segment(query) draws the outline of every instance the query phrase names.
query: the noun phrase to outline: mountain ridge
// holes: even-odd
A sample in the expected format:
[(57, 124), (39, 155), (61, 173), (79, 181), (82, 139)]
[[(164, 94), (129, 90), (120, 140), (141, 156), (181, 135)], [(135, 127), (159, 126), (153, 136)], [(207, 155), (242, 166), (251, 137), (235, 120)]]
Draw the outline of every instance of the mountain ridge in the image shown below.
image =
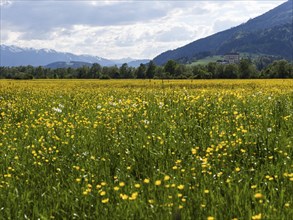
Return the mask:
[[(270, 37), (268, 30), (279, 26), (292, 25), (292, 15), (293, 11), (292, 6), (292, 0), (290, 0), (255, 18), (249, 20), (245, 23), (241, 24), (237, 26), (214, 34), (197, 40), (176, 49), (166, 51), (157, 56), (153, 59), (154, 63), (158, 65), (162, 65), (169, 60), (173, 60), (178, 61), (183, 63), (190, 62), (197, 59), (202, 58), (206, 55), (206, 56), (213, 55), (219, 55), (233, 51), (242, 52), (250, 52), (250, 48), (242, 48), (236, 47), (237, 48), (228, 47), (227, 45), (232, 42), (236, 43), (235, 42), (234, 36), (238, 34), (238, 37), (242, 38), (240, 35), (242, 32), (245, 36), (250, 33), (267, 33), (266, 38), (267, 39), (271, 38)], [(292, 36), (292, 29), (291, 27), (285, 37), (288, 38), (286, 42), (290, 46), (286, 50), (290, 49), (293, 50), (293, 45), (289, 42), (292, 42), (292, 37), (290, 40), (290, 36)], [(277, 48), (277, 53), (271, 54), (269, 55), (280, 55), (285, 58), (289, 59), (293, 59), (291, 54), (282, 54), (283, 50), (278, 50)], [(229, 50), (223, 50), (223, 45), (229, 48)], [(244, 44), (249, 38), (243, 38)], [(254, 42), (256, 45), (252, 45), (256, 47), (258, 42)], [(258, 51), (259, 53), (263, 53), (263, 51)], [(267, 45), (268, 48), (271, 45)]]
[(123, 61), (131, 66), (136, 67), (141, 63), (145, 63), (149, 61), (148, 59), (138, 59), (128, 58), (117, 60), (112, 60), (104, 58), (98, 56), (86, 55), (77, 55), (72, 53), (66, 52), (61, 52), (51, 49), (44, 49), (24, 48), (13, 45), (8, 46), (8, 45), (1, 44), (0, 47), (0, 66), (25, 66), (29, 65), (36, 66), (51, 66), (51, 68), (66, 68), (68, 63), (75, 62), (77, 67), (82, 63), (87, 63), (86, 65), (97, 63), (103, 66), (112, 66), (116, 65), (119, 66), (123, 64)]

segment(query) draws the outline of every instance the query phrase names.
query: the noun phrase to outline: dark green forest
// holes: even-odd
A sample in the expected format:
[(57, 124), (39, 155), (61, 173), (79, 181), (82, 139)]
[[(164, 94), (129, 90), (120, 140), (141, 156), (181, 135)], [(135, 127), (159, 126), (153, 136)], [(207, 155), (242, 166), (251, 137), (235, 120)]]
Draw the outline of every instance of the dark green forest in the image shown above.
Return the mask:
[(273, 61), (267, 57), (261, 57), (253, 61), (249, 59), (243, 59), (237, 64), (224, 64), (213, 62), (203, 65), (192, 65), (180, 64), (173, 60), (169, 60), (164, 66), (158, 66), (152, 61), (147, 64), (142, 64), (136, 68), (128, 66), (126, 63), (119, 67), (117, 66), (106, 67), (96, 63), (91, 66), (85, 66), (78, 68), (57, 68), (55, 69), (45, 68), (41, 66), (37, 67), (29, 66), (7, 67), (0, 67), (0, 79), (133, 79), (213, 79), (228, 79), (273, 78), (293, 78), (293, 63), (285, 60), (277, 60)]

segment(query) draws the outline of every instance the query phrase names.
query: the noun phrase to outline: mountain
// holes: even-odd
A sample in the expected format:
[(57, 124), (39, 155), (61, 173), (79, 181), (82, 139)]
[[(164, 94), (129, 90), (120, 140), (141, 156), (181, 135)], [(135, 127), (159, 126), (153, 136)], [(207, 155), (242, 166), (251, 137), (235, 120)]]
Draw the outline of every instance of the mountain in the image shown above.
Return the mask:
[(116, 64), (110, 60), (95, 56), (83, 55), (77, 55), (70, 53), (58, 52), (54, 50), (46, 49), (21, 48), (20, 47), (12, 46), (0, 45), (1, 53), (0, 66), (24, 66), (28, 65), (37, 66), (42, 66), (46, 65), (50, 63), (63, 61), (64, 62), (76, 61), (92, 63), (99, 63), (100, 65), (107, 66)]
[(163, 65), (169, 60), (175, 60), (184, 63), (191, 62), (198, 59), (213, 55), (222, 55), (229, 52), (241, 52), (262, 54), (280, 56), (289, 60), (293, 60), (293, 41), (292, 37), (293, 35), (292, 31), (293, 27), (293, 1), (291, 0), (286, 2), (260, 16), (250, 20), (245, 23), (238, 26), (215, 34), (195, 41), (177, 49), (167, 51), (157, 56), (152, 60), (158, 65)]
[(23, 48), (15, 46), (0, 45), (0, 66), (25, 66), (29, 65), (36, 66), (45, 66), (51, 68), (64, 68), (68, 67), (77, 68), (84, 65), (86, 66), (90, 66), (94, 63), (98, 63), (102, 66), (112, 66), (116, 65), (119, 66), (126, 62), (130, 66), (135, 67), (142, 63), (146, 63), (150, 60), (137, 60), (130, 58), (123, 59), (119, 60), (113, 60), (102, 58), (97, 56), (85, 55), (76, 55), (72, 53), (68, 53), (60, 52), (54, 50), (46, 49)]
[[(44, 66), (46, 68), (56, 69), (59, 68), (69, 68), (69, 67), (73, 68), (77, 68), (85, 66), (90, 67), (94, 64), (92, 63), (77, 61), (72, 61), (68, 62), (60, 61), (58, 62), (54, 62)], [(146, 59), (142, 59), (144, 60), (135, 60), (128, 62), (121, 63), (117, 63), (113, 64), (119, 67), (126, 63), (128, 64), (129, 67), (138, 67), (141, 63), (144, 64), (148, 63), (151, 60)], [(113, 62), (115, 62), (114, 60)]]
[(129, 58), (125, 58), (113, 60), (111, 60), (117, 64), (117, 66), (122, 66), (122, 64), (126, 63), (129, 64), (127, 65), (131, 67), (135, 67), (135, 68), (139, 66), (141, 64), (146, 64), (151, 60), (149, 59), (135, 59), (128, 57)]
[(57, 62), (51, 63), (43, 67), (48, 68), (54, 69), (61, 68), (70, 68), (68, 67), (75, 68), (79, 68), (84, 66), (91, 67), (92, 65), (92, 63), (83, 62), (79, 61), (73, 61), (67, 62), (59, 61), (61, 62)]

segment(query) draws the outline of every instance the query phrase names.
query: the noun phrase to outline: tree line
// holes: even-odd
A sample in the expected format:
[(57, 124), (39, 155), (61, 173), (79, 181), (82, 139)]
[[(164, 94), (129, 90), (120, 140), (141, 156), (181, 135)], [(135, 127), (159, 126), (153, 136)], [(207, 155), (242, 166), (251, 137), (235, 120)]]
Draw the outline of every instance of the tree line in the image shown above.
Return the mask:
[(265, 78), (293, 78), (293, 63), (285, 60), (276, 60), (269, 64), (262, 60), (258, 60), (253, 62), (249, 59), (243, 59), (237, 64), (222, 64), (215, 62), (211, 62), (205, 65), (192, 65), (180, 64), (174, 60), (170, 60), (163, 66), (157, 66), (152, 60), (147, 64), (140, 64), (140, 66), (136, 68), (128, 66), (126, 63), (120, 66), (112, 66), (108, 67), (95, 63), (91, 67), (85, 66), (78, 68), (59, 68), (55, 69), (45, 68), (41, 66), (37, 67), (29, 66), (7, 67), (0, 67), (0, 78), (3, 79), (135, 79), (191, 79), (236, 79)]

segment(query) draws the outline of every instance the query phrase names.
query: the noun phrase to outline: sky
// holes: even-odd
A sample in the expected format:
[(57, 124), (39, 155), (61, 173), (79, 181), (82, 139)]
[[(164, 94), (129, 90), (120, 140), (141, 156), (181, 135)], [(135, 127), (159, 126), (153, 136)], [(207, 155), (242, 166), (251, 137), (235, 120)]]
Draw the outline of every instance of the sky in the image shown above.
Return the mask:
[(159, 1), (151, 0), (144, 1), (140, 0), (115, 1), (65, 0), (0, 0), (1, 24), (0, 40), (1, 44), (40, 49), (42, 48), (53, 49), (58, 51), (92, 55), (110, 59), (116, 59), (130, 57), (140, 59), (146, 58), (151, 59), (165, 51), (178, 48), (196, 40), (241, 24), (287, 1), (285, 0), (234, 0), (213, 0), (190, 1), (163, 0)]

